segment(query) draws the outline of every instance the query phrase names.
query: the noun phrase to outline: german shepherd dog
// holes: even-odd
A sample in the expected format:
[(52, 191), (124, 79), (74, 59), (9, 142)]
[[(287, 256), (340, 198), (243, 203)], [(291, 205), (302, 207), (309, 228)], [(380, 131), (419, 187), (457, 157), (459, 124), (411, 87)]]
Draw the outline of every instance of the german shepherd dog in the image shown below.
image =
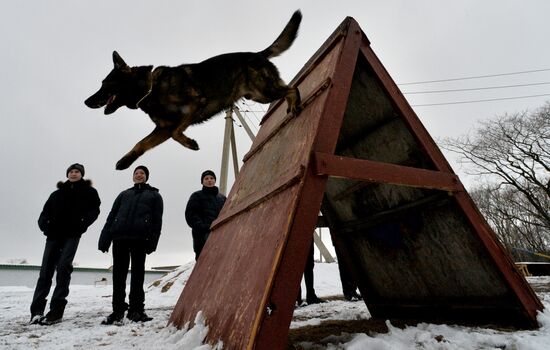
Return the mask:
[(149, 115), (156, 127), (150, 134), (140, 141), (116, 163), (116, 169), (121, 170), (127, 168), (146, 151), (162, 143), (171, 137), (185, 147), (194, 150), (200, 149), (196, 141), (184, 135), (184, 131), (192, 125), (204, 122), (221, 111), (230, 107), (242, 97), (261, 103), (269, 103), (284, 97), (288, 103), (287, 113), (298, 114), (300, 110), (300, 95), (297, 88), (288, 86), (281, 80), (278, 70), (268, 59), (277, 56), (289, 48), (296, 38), (302, 15), (298, 9), (293, 15), (277, 39), (265, 50), (258, 52), (243, 52), (223, 54), (195, 64), (185, 64), (175, 67), (159, 66), (153, 70), (153, 66), (129, 67), (117, 52), (113, 52), (114, 67), (102, 82), (101, 88), (86, 100), (85, 104), (91, 108), (105, 107), (104, 114), (109, 115), (124, 105), (131, 109), (139, 108)]

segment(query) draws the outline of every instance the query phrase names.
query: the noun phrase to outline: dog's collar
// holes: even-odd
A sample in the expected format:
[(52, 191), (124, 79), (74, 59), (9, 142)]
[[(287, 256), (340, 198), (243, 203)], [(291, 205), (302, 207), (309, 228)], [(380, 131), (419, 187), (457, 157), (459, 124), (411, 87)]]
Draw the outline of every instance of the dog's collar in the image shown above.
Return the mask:
[(147, 91), (143, 97), (137, 101), (136, 106), (136, 108), (139, 108), (139, 104), (147, 97), (151, 94), (153, 86), (152, 71), (154, 69), (151, 69), (148, 73), (146, 81), (147, 81), (149, 86)]

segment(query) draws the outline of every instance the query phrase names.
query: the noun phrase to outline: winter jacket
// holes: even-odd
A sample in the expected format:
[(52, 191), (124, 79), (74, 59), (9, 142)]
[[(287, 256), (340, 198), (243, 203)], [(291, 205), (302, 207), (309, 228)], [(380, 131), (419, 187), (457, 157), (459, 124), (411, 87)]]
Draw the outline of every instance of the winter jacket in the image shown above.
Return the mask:
[(45, 204), (38, 220), (38, 224), (41, 231), (50, 239), (54, 239), (76, 237), (80, 237), (97, 218), (100, 212), (100, 199), (95, 188), (92, 187), (92, 181), (82, 179), (75, 182), (66, 181), (64, 182), (60, 181), (57, 185), (58, 189), (51, 194)]
[(148, 184), (141, 183), (133, 185), (135, 186), (122, 192), (121, 192), (115, 200), (101, 233), (98, 244), (98, 249), (104, 252), (108, 251), (110, 245), (113, 240), (125, 239), (138, 240), (143, 241), (146, 253), (149, 254), (156, 250), (162, 227), (163, 201), (158, 189), (151, 186)]
[(194, 251), (197, 252), (202, 249), (210, 232), (210, 227), (212, 223), (218, 216), (226, 200), (225, 196), (219, 193), (218, 187), (207, 187), (203, 186), (202, 190), (194, 192), (190, 197), (186, 207), (185, 215), (187, 223), (192, 229)]

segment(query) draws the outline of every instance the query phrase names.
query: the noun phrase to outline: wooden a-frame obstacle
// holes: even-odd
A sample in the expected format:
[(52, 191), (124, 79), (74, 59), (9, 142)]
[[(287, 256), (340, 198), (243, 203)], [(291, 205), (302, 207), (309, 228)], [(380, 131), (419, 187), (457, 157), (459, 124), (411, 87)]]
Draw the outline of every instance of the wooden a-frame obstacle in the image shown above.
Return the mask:
[(286, 113), (286, 104), (279, 102), (272, 105), (262, 121), (262, 125), (218, 219), (213, 223), (210, 237), (171, 315), (170, 322), (180, 327), (193, 320), (201, 310), (209, 327), (208, 342), (223, 341), (224, 349), (284, 349), (298, 290), (319, 211), (323, 212), (334, 242), (342, 254), (340, 263), (349, 267), (374, 318), (497, 324), (529, 328), (537, 326), (536, 315), (542, 305), (482, 217), (442, 154), (370, 47), (370, 43), (354, 19), (347, 18), (292, 81), (303, 97), (303, 110), (295, 119)]

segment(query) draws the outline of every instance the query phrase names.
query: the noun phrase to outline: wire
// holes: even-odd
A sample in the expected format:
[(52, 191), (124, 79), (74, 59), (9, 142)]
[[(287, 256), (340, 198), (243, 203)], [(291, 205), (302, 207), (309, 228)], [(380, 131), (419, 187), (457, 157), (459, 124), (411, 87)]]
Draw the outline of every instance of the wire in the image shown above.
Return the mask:
[(452, 92), (469, 91), (483, 90), (496, 89), (508, 88), (517, 87), (523, 87), (528, 86), (545, 85), (550, 84), (550, 82), (538, 82), (540, 83), (522, 84), (513, 85), (499, 86), (485, 87), (471, 88), (457, 89), (439, 90), (423, 91), (407, 92), (403, 92), (403, 94), (419, 94), (440, 93)]
[(486, 102), (495, 101), (508, 100), (519, 99), (537, 97), (550, 96), (550, 94), (541, 94), (539, 95), (520, 96), (514, 97), (500, 98), (490, 99), (476, 100), (466, 101), (448, 102), (442, 103), (420, 104), (416, 104), (410, 106), (412, 107), (436, 106), (442, 105), (446, 105), (463, 104), (471, 103)]
[(432, 83), (452, 81), (465, 80), (485, 78), (490, 77), (505, 76), (522, 74), (529, 73), (537, 72), (550, 71), (550, 67), (546, 69), (542, 69), (523, 71), (507, 73), (494, 74), (488, 75), (472, 76), (468, 77), (456, 78), (445, 79), (426, 81), (400, 83), (397, 85), (408, 85), (419, 84)]
[(260, 124), (260, 120), (257, 116), (255, 112), (260, 112), (265, 115), (265, 111), (263, 109), (261, 104), (255, 104), (261, 107), (260, 108), (263, 110), (257, 111), (251, 110), (251, 106), (250, 105), (246, 99), (241, 99), (241, 103), (247, 107), (245, 110), (247, 112), (251, 112), (256, 120), (257, 120), (257, 123)]
[[(244, 99), (241, 99), (241, 104), (245, 106), (247, 108), (241, 108), (241, 111), (245, 117), (249, 120), (250, 124), (254, 127), (256, 134), (259, 132), (258, 128), (256, 125), (260, 126), (259, 125), (261, 121), (260, 120), (256, 114), (256, 112), (262, 112), (263, 114), (266, 112), (261, 111), (257, 111), (251, 110), (250, 104)], [(250, 116), (251, 112), (253, 116), (256, 121), (255, 123)]]
[[(259, 130), (258, 129), (254, 122), (250, 117), (247, 109), (240, 108), (238, 107), (242, 115), (248, 120), (249, 124), (254, 130), (255, 133), (257, 134)], [(238, 101), (242, 104), (244, 104), (244, 99), (240, 101)]]

